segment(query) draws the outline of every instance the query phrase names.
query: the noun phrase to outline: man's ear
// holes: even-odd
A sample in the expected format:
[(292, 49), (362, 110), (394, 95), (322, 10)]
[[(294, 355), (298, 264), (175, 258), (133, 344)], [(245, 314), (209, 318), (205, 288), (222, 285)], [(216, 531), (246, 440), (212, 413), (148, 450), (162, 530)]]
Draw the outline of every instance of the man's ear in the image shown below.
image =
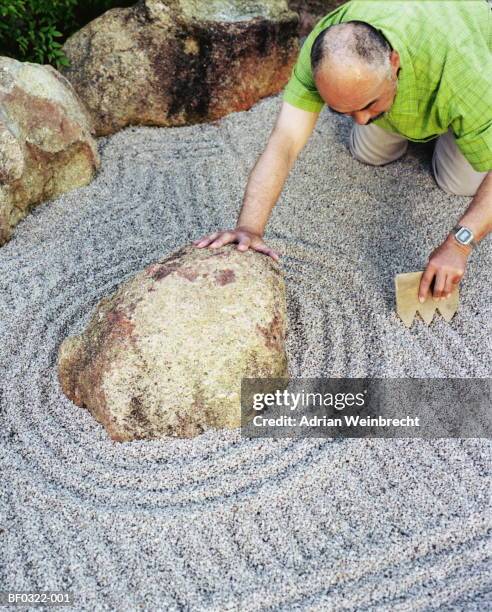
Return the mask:
[(400, 66), (400, 58), (399, 54), (396, 50), (392, 50), (390, 56), (390, 61), (392, 69), (393, 76), (397, 76), (396, 75)]

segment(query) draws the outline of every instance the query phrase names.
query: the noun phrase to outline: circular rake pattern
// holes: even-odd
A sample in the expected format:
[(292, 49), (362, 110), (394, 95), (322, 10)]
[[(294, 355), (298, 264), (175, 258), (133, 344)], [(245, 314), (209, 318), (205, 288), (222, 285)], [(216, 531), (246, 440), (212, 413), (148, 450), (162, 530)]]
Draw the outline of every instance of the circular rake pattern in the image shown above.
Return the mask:
[[(61, 392), (56, 375), (56, 360), (61, 340), (81, 329), (81, 321), (87, 320), (98, 300), (113, 291), (129, 274), (129, 263), (124, 261), (111, 267), (92, 265), (90, 291), (87, 287), (85, 271), (73, 271), (54, 281), (29, 305), (35, 317), (21, 319), (15, 330), (15, 338), (18, 348), (15, 359), (24, 369), (11, 371), (16, 384), (5, 392), (10, 407), (6, 419), (27, 448), (36, 449), (37, 455), (30, 454), (29, 459), (39, 478), (57, 476), (56, 484), (75, 500), (79, 499), (122, 511), (134, 509), (134, 497), (138, 494), (140, 512), (175, 508), (178, 513), (187, 505), (212, 504), (252, 494), (267, 483), (290, 477), (299, 465), (301, 469), (318, 460), (324, 446), (331, 444), (333, 440), (242, 440), (238, 432), (211, 432), (194, 440), (169, 440), (119, 444), (111, 442), (101, 426), (83, 409), (73, 405)], [(360, 360), (352, 368), (354, 376), (364, 376), (368, 369), (367, 346), (360, 331), (368, 321), (359, 321), (352, 304), (345, 312), (341, 294), (334, 296), (327, 291), (333, 273), (347, 280), (364, 302), (359, 310), (367, 320), (379, 298), (361, 291), (360, 274), (354, 271), (353, 262), (338, 255), (333, 263), (320, 263), (316, 249), (304, 248), (299, 256), (287, 257), (286, 274), (291, 303), (303, 304), (304, 312), (296, 323), (302, 327), (294, 330), (290, 354), (296, 353), (298, 338), (320, 350), (316, 353), (317, 365), (328, 365), (328, 370), (310, 371), (314, 360), (305, 354), (304, 360), (294, 365), (295, 374), (309, 376), (339, 376), (350, 369), (355, 357)], [(382, 338), (385, 321), (377, 319), (377, 336)], [(250, 460), (252, 451), (262, 470), (257, 470)], [(329, 338), (326, 330), (337, 330), (336, 338)], [(309, 328), (308, 317), (318, 324)], [(74, 454), (84, 469), (78, 470)]]
[[(215, 503), (240, 496), (247, 491), (251, 495), (266, 482), (289, 477), (298, 464), (305, 470), (306, 463), (317, 460), (316, 450), (330, 441), (306, 443), (298, 440), (266, 441), (241, 440), (239, 432), (211, 432), (194, 440), (167, 440), (119, 444), (111, 442), (102, 428), (85, 410), (74, 405), (61, 393), (56, 372), (56, 359), (61, 341), (80, 327), (80, 321), (88, 318), (98, 298), (111, 293), (118, 284), (114, 279), (126, 276), (127, 265), (123, 265), (93, 273), (90, 294), (81, 295), (85, 284), (76, 281), (84, 275), (76, 274), (66, 276), (46, 289), (50, 299), (42, 295), (30, 307), (41, 316), (25, 320), (16, 329), (17, 361), (23, 365), (24, 370), (11, 372), (15, 385), (6, 390), (6, 401), (10, 407), (6, 415), (6, 427), (14, 431), (24, 447), (37, 450), (29, 455), (30, 464), (41, 484), (43, 476), (50, 482), (56, 473), (56, 488), (63, 491), (74, 500), (90, 500), (100, 508), (101, 502), (114, 510), (135, 510), (134, 497), (139, 496), (139, 510), (181, 509), (188, 504), (192, 506)], [(250, 462), (252, 449), (263, 470), (259, 473)], [(296, 459), (291, 459), (292, 448)], [(182, 477), (176, 482), (176, 473)], [(302, 445), (304, 452), (298, 453)]]
[[(10, 477), (2, 482), (0, 495), (7, 508), (8, 539), (0, 581), (20, 588), (69, 586), (80, 594), (79, 609), (146, 609), (332, 609), (395, 608), (404, 601), (414, 610), (425, 605), (430, 576), (434, 581), (437, 605), (469, 596), (478, 601), (488, 582), (485, 571), (487, 501), (483, 492), (491, 453), (482, 441), (435, 441), (295, 439), (242, 439), (238, 431), (211, 431), (194, 439), (114, 443), (87, 411), (72, 404), (62, 393), (57, 380), (56, 361), (60, 344), (68, 336), (82, 331), (98, 301), (138, 270), (188, 241), (191, 233), (207, 228), (211, 210), (214, 225), (229, 213), (239, 185), (232, 184), (241, 155), (250, 155), (251, 122), (270, 122), (273, 102), (266, 101), (250, 112), (235, 115), (219, 126), (196, 126), (185, 131), (143, 128), (122, 132), (104, 142), (102, 172), (88, 188), (59, 197), (26, 221), (19, 238), (0, 250), (1, 334), (0, 358), (1, 458)], [(417, 376), (479, 375), (487, 369), (460, 347), (461, 322), (454, 329), (437, 320), (431, 329), (418, 322), (410, 331), (402, 328), (391, 309), (391, 285), (345, 250), (307, 242), (279, 234), (274, 239), (281, 245), (287, 284), (289, 331), (287, 346), (292, 376)], [(148, 162), (160, 150), (166, 174), (154, 182)], [(126, 223), (137, 207), (142, 233), (135, 237), (135, 225)], [(466, 331), (472, 335), (484, 335), (477, 322), (468, 321)], [(221, 147), (210, 146), (219, 131)], [(204, 138), (193, 157), (193, 143)], [(218, 203), (229, 202), (226, 214)], [(189, 158), (185, 173), (179, 165)], [(328, 129), (327, 142), (336, 134)]]

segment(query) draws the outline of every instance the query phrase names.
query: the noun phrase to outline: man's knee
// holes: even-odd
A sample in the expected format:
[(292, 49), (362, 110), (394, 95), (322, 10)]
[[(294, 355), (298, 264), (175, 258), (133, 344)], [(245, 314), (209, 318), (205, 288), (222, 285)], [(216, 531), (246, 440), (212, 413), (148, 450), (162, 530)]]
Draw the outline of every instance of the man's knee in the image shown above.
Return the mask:
[(446, 193), (450, 195), (461, 196), (467, 196), (471, 197), (475, 195), (483, 179), (481, 179), (479, 183), (475, 185), (471, 185), (469, 182), (461, 180), (461, 181), (437, 168), (440, 162), (436, 162), (434, 166), (434, 177), (438, 186)]
[(349, 143), (349, 148), (352, 154), (357, 160), (370, 165), (383, 165), (394, 161), (400, 157), (406, 152), (408, 145), (408, 141), (400, 135), (390, 133), (373, 124), (365, 125), (354, 124), (350, 134)]
[(442, 190), (451, 195), (466, 196), (474, 196), (481, 184), (487, 173), (476, 172), (471, 165), (461, 153), (451, 132), (447, 133), (439, 137), (436, 143), (432, 160), (433, 173), (437, 184)]

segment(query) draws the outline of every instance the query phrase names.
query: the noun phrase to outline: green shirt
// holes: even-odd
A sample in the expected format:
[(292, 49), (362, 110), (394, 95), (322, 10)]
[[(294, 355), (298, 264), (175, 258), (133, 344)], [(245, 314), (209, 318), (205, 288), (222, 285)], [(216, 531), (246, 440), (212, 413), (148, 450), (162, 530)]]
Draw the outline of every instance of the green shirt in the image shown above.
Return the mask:
[(283, 92), (283, 100), (299, 108), (318, 113), (325, 104), (316, 88), (311, 69), (310, 54), (312, 45), (317, 35), (328, 26), (354, 20), (367, 22), (381, 32), (400, 56), (400, 70), (398, 74), (398, 89), (391, 109), (373, 123), (388, 131), (398, 133), (413, 141), (427, 141), (452, 129), (460, 150), (476, 171), (484, 172), (492, 170), (492, 9), (487, 0), (351, 0), (320, 20), (304, 42), (290, 79)]

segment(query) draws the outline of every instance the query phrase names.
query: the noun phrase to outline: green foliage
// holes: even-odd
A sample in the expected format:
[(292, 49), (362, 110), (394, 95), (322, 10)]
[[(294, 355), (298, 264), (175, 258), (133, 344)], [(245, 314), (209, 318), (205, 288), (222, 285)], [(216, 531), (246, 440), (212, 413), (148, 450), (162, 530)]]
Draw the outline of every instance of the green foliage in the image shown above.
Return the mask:
[(7, 55), (23, 61), (51, 64), (57, 68), (69, 65), (68, 60), (62, 50), (62, 46), (67, 37), (94, 18), (107, 10), (116, 6), (127, 6), (134, 3), (135, 0), (0, 0), (0, 55)]

